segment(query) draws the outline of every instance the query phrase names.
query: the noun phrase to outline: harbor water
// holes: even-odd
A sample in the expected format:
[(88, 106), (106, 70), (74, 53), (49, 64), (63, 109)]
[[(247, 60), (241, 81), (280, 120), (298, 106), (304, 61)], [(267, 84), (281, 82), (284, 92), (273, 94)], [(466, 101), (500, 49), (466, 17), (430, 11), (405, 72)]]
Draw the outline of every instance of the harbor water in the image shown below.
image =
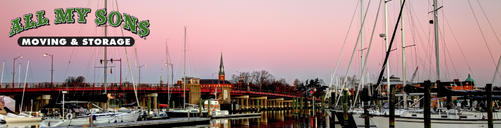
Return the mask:
[[(161, 127), (176, 128), (325, 128), (336, 127), (340, 128), (341, 126), (335, 123), (335, 118), (326, 113), (317, 112), (314, 116), (310, 110), (308, 114), (296, 114), (289, 110), (270, 110), (266, 111), (261, 111), (261, 116), (240, 117), (230, 118), (226, 118), (212, 119), (205, 124), (200, 124), (166, 125), (161, 125)], [(12, 124), (0, 124), (0, 128), (9, 128), (13, 127), (20, 128), (37, 128), (39, 123), (40, 122), (32, 122), (34, 123)], [(234, 114), (251, 113), (257, 113), (253, 111), (249, 111), (247, 112), (238, 112)]]

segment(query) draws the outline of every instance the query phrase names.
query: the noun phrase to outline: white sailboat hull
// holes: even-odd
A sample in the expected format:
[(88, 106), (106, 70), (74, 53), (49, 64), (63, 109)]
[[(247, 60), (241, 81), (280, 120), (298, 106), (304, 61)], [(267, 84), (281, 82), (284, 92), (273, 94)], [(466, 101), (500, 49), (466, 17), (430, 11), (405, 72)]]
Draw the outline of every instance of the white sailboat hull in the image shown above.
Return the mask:
[[(97, 115), (96, 120), (93, 121), (95, 125), (111, 123), (131, 122), (135, 122), (138, 118), (141, 113), (139, 112), (132, 112), (130, 113), (118, 113), (114, 115), (109, 116), (109, 115), (98, 116)], [(82, 117), (84, 118), (67, 119), (63, 120), (59, 119), (48, 119), (44, 120), (40, 123), (40, 127), (49, 127), (68, 126), (72, 126), (89, 125), (89, 117)]]
[(38, 122), (42, 121), (42, 118), (40, 117), (6, 117), (5, 115), (4, 119), (6, 123), (17, 123), (32, 122)]

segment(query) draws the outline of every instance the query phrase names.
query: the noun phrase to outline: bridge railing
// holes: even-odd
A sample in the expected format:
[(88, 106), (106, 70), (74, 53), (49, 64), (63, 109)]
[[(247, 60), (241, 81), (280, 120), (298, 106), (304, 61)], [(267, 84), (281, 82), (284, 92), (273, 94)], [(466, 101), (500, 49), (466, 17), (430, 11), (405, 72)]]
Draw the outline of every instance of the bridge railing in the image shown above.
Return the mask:
[[(42, 83), (26, 83), (26, 88), (81, 88), (100, 88), (104, 89), (104, 84), (102, 83), (83, 83), (75, 84), (77, 83), (72, 84), (62, 83), (53, 83), (53, 84), (46, 82)], [(142, 83), (139, 85), (137, 85), (138, 90), (147, 89), (151, 90), (160, 89), (167, 89), (168, 86), (172, 91), (176, 90), (180, 90), (184, 89), (179, 86), (175, 86), (163, 84), (146, 84)], [(247, 88), (236, 88), (236, 87), (231, 90), (236, 91), (248, 92), (248, 91), (256, 93), (269, 93), (273, 94), (292, 95), (297, 95), (297, 93), (295, 92), (274, 91), (270, 90), (252, 89), (247, 90)], [(121, 83), (107, 83), (107, 87), (110, 89), (117, 89), (121, 88), (123, 89), (128, 88), (132, 88), (132, 84), (128, 83), (122, 83), (122, 85), (119, 84)], [(0, 89), (19, 89), (23, 88), (23, 83), (15, 83), (15, 85), (13, 88), (12, 83), (1, 83), (0, 85)], [(212, 92), (215, 88), (201, 88), (204, 89), (208, 89)], [(217, 89), (219, 90), (218, 92), (222, 89)]]
[[(44, 83), (26, 83), (25, 87), (28, 88), (104, 88), (104, 84), (102, 83), (83, 83), (75, 84), (59, 83), (55, 83), (51, 84), (51, 83), (46, 82)], [(1, 83), (0, 85), (0, 89), (16, 89), (23, 88), (24, 83), (15, 83), (13, 87), (11, 83)], [(165, 84), (141, 84), (136, 86), (138, 87), (136, 88), (165, 88), (165, 90), (168, 86)], [(106, 84), (108, 88), (131, 88), (132, 84), (123, 83), (121, 86), (119, 83), (108, 83)], [(174, 89), (176, 88), (180, 88), (180, 87), (169, 85), (169, 89), (170, 88)]]

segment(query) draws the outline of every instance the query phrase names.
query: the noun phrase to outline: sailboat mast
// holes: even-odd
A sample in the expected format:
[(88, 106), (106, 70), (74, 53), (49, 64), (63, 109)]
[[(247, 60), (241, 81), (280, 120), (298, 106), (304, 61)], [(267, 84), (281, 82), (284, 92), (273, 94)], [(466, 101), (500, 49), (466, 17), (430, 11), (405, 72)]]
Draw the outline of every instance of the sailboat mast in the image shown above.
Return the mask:
[(23, 86), (23, 91), (21, 103), (20, 108), (20, 110), (18, 111), (22, 112), (22, 108), (24, 100), (24, 96), (26, 88), (26, 82), (28, 73), (29, 65), (30, 62), (28, 61), (27, 65), (25, 78)]
[[(107, 81), (107, 48), (108, 47), (104, 46), (104, 84), (103, 86), (105, 87), (104, 94), (107, 94), (107, 85), (106, 87)], [(105, 24), (104, 31), (104, 37), (107, 37), (107, 24)], [(106, 11), (107, 8), (107, 0), (105, 0), (104, 7)]]
[[(387, 35), (388, 35), (388, 31), (387, 26), (388, 26), (387, 15), (387, 2), (388, 2), (390, 1), (386, 0), (384, 6), (385, 10), (384, 8), (385, 17), (384, 15), (385, 19), (385, 39), (386, 51), (389, 51), (389, 45)], [(390, 74), (389, 63), (386, 63), (387, 80), (387, 94), (388, 94), (390, 94)], [(388, 96), (388, 101), (390, 101), (390, 99), (389, 95)], [(387, 61), (389, 61), (389, 57), (388, 56)]]
[(183, 49), (184, 53), (184, 60), (183, 75), (183, 88), (184, 86), (183, 93), (183, 109), (185, 109), (186, 97), (186, 85), (185, 87), (186, 81), (186, 73), (185, 75), (186, 67), (186, 25), (184, 28), (184, 51)]
[[(406, 61), (405, 46), (404, 25), (404, 13), (402, 13), (401, 20), (402, 24), (401, 25), (401, 32), (402, 48), (402, 71), (403, 83), (403, 87), (407, 86), (406, 85)], [(404, 91), (403, 95), (404, 109), (407, 109), (407, 95)], [(403, 4), (403, 0), (401, 0), (401, 7)], [(404, 11), (403, 8), (402, 11)]]
[[(364, 56), (363, 52), (364, 54), (363, 50), (364, 52), (364, 44), (363, 40), (364, 42), (363, 38), (364, 40), (363, 36), (364, 38), (363, 33), (364, 35), (363, 28), (364, 19), (363, 16), (364, 12), (363, 7), (363, 0), (361, 0), (361, 7), (360, 5), (361, 9), (361, 32), (360, 36), (361, 42), (361, 77), (362, 79), (363, 71), (363, 67), (364, 61), (363, 54)], [(363, 88), (364, 82), (364, 81), (365, 80), (361, 79), (360, 80), (362, 86)]]
[(169, 72), (168, 74), (169, 69), (169, 65), (168, 54), (168, 48), (167, 43), (168, 39), (167, 39), (165, 44), (166, 48), (166, 64), (165, 64), (167, 68), (166, 67), (166, 72), (167, 76), (166, 74), (167, 80), (166, 82), (168, 94), (168, 103), (170, 103), (170, 96), (169, 81), (169, 74), (168, 76)]
[(433, 24), (434, 22), (435, 38), (435, 46), (436, 62), (436, 68), (437, 76), (437, 80), (440, 80), (440, 73), (439, 56), (439, 45), (438, 28), (438, 15), (437, 10), (438, 12), (437, 4), (437, 0), (434, 0), (433, 6), (434, 8), (434, 20)]
[[(104, 82), (103, 86), (105, 87), (104, 94), (107, 94), (107, 61), (108, 63), (107, 56), (107, 48), (108, 47), (104, 46)], [(105, 24), (104, 33), (104, 37), (107, 37), (107, 24)], [(108, 103), (107, 101), (105, 105), (104, 103), (104, 110), (107, 110), (108, 104)], [(105, 0), (105, 5), (104, 3), (105, 9), (106, 11), (107, 9), (107, 0)]]

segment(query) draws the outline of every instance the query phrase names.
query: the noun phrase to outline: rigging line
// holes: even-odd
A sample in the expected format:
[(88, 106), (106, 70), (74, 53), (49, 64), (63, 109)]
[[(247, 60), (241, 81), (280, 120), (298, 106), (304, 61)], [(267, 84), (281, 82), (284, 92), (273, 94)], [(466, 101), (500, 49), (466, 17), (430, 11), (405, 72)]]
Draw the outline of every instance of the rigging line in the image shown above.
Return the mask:
[[(139, 108), (141, 108), (140, 105), (138, 98), (136, 85), (134, 81), (134, 79), (131, 68), (129, 59), (127, 49), (124, 45), (125, 54), (126, 54), (127, 63), (131, 78), (132, 83), (134, 90), (134, 92), (137, 104)], [(117, 9), (117, 11), (119, 11), (118, 7), (118, 3), (117, 0), (115, 0), (116, 5)], [(124, 36), (123, 29), (123, 25), (121, 30), (122, 32), (122, 37)], [(137, 53), (136, 55), (136, 65), (137, 63)]]
[(486, 40), (485, 35), (484, 35), (482, 30), (480, 26), (477, 18), (474, 11), (473, 10), (473, 9), (469, 0), (468, 1), (469, 5), (472, 12), (475, 18), (476, 23), (477, 23), (478, 28), (479, 28), (485, 44), (486, 44), (487, 48), (489, 52), (489, 54), (494, 65), (496, 68), (496, 64), (494, 58), (493, 60), (493, 56), (489, 46)]
[(134, 71), (136, 74), (135, 75), (139, 77), (137, 78), (141, 77), (139, 75), (138, 69), (139, 71), (139, 66), (141, 66), (137, 64), (139, 64), (139, 60), (137, 56), (138, 52), (137, 54), (137, 45), (135, 45), (133, 51), (134, 49), (134, 61), (135, 59)]
[[(33, 73), (35, 71), (30, 72), (31, 76), (30, 74), (31, 78), (32, 83), (34, 81), (33, 76), (34, 76)], [(32, 70), (34, 69), (30, 66), (32, 65), (28, 65), (31, 70), (32, 68)], [(1, 84), (1, 83), (0, 82), (0, 84)]]
[(380, 84), (382, 77), (383, 74), (386, 66), (387, 60), (389, 56), (389, 54), (391, 51), (391, 47), (395, 38), (396, 32), (398, 28), (398, 24), (400, 23), (400, 19), (402, 18), (400, 18), (402, 15), (402, 11), (405, 4), (406, 0), (403, 0), (401, 8), (397, 20), (392, 36), (388, 49), (388, 52), (387, 50), (385, 60), (383, 64), (382, 69), (378, 78), (376, 85), (378, 85), (377, 89), (378, 88), (381, 86)]
[[(409, 9), (410, 13), (410, 18), (409, 16), (410, 20), (411, 28), (412, 42), (415, 44), (417, 44), (417, 42), (422, 42), (421, 37), (421, 35), (420, 34), (416, 32), (416, 22), (413, 21), (415, 20), (413, 15), (412, 15), (414, 12), (414, 8), (410, 8), (412, 9)], [(411, 61), (414, 61), (410, 63), (415, 64), (416, 67), (418, 67), (417, 57), (417, 52), (418, 52), (416, 47), (414, 47), (414, 51), (412, 51), (411, 56), (414, 55), (414, 59), (411, 59)], [(418, 39), (420, 41), (417, 41), (416, 37), (419, 36)]]
[[(379, 15), (379, 13), (377, 13), (376, 16), (374, 25), (371, 36), (369, 46), (367, 50), (367, 51), (364, 62), (363, 67), (361, 70), (362, 70), (362, 73), (360, 80), (363, 80), (365, 75), (362, 75), (365, 74), (367, 70), (365, 68), (367, 67), (365, 67), (367, 62), (369, 53), (371, 49), (373, 37), (374, 37), (375, 27), (376, 29), (378, 19), (377, 19)], [(379, 6), (378, 7), (378, 11), (376, 12), (379, 12), (381, 7), (382, 3), (383, 0), (380, 0)], [(360, 92), (360, 89), (362, 85), (361, 81), (360, 83), (359, 81), (358, 88), (357, 92)], [(356, 104), (357, 100), (355, 100), (352, 104), (353, 107)], [(359, 93), (357, 93), (357, 96), (356, 94), (355, 99), (359, 99), (358, 98)]]
[[(444, 57), (443, 55), (444, 64), (446, 68), (441, 68), (447, 73), (444, 73), (446, 79), (450, 79), (450, 74), (448, 65), (447, 60), (446, 52), (446, 48), (442, 48), (443, 52), (442, 50)], [(444, 38), (441, 38), (441, 44), (445, 46), (443, 47), (446, 47), (445, 43), (446, 44), (444, 37), (445, 39), (445, 34), (442, 33), (445, 31), (440, 31), (441, 29), (439, 26), (438, 30), (439, 28), (439, 35)]]
[(68, 62), (64, 77), (63, 79), (67, 77), (67, 73), (70, 66), (71, 62), (72, 59), (76, 48), (75, 47), (72, 49), (72, 53), (70, 55), (70, 60)]
[[(431, 79), (432, 73), (435, 69), (431, 69), (432, 65), (432, 58), (431, 56), (432, 52), (428, 50), (432, 49), (433, 46), (429, 45), (428, 45), (426, 50), (428, 51), (425, 54), (427, 59), (428, 59), (427, 61), (429, 65), (430, 69), (429, 71), (428, 69), (428, 76), (427, 74), (428, 78), (426, 79)], [(431, 37), (432, 33), (432, 29), (431, 29), (433, 25), (428, 25), (428, 37)], [(428, 10), (435, 10), (430, 8), (432, 7), (434, 6), (430, 3), (430, 0), (428, 2)], [(426, 44), (434, 44), (431, 38), (428, 38), (428, 43)], [(433, 15), (427, 15), (429, 16), (428, 19), (433, 19)]]
[[(72, 50), (72, 51), (69, 62), (68, 63), (65, 73), (64, 78), (68, 77), (67, 76), (67, 73), (69, 69), (71, 62), (72, 59), (74, 54), (76, 54), (75, 51), (76, 47), (75, 46)], [(81, 34), (83, 31), (83, 25), (80, 25), (79, 32), (78, 30), (78, 35), (82, 35)], [(90, 5), (90, 0), (88, 3), (88, 8)]]
[[(467, 65), (469, 70), (470, 70), (470, 73), (472, 73), (471, 66), (469, 64), (469, 62), (468, 62), (462, 49), (458, 42), (459, 42), (456, 37), (453, 30), (452, 31), (452, 27), (450, 25), (450, 23), (449, 23), (447, 18), (445, 14), (444, 16), (444, 18), (448, 26), (450, 31), (451, 31), (452, 35), (455, 40), (456, 43), (458, 47), (460, 52), (461, 52), (463, 58)], [(441, 11), (443, 12), (445, 13), (445, 11)]]
[[(193, 52), (191, 52), (192, 51), (191, 48), (192, 50), (191, 43), (189, 43), (187, 44), (189, 49), (190, 53), (189, 55), (191, 59), (189, 60), (190, 62), (189, 66), (190, 64), (190, 74), (193, 76), (197, 76), (197, 72), (195, 66), (194, 67), (195, 62), (194, 64)], [(194, 70), (194, 74), (192, 73), (192, 69)], [(188, 42), (190, 41), (185, 41)]]
[[(85, 70), (85, 74), (84, 74), (87, 78), (89, 70), (90, 66), (90, 65), (92, 61), (88, 61), (88, 63)], [(95, 48), (94, 48), (90, 51), (92, 51), (90, 55), (89, 53), (89, 58), (88, 56), (89, 60), (92, 60), (92, 57), (95, 53)]]
[(346, 35), (342, 46), (341, 49), (336, 65), (335, 70), (333, 74), (335, 75), (331, 76), (331, 82), (333, 78), (336, 74), (337, 69), (339, 64), (342, 53), (344, 49), (344, 47), (346, 43), (351, 27), (356, 13), (358, 9), (357, 8), (360, 1), (357, 1), (356, 7), (351, 19), (350, 24), (348, 28), (348, 31)]
[[(351, 64), (353, 60), (354, 55), (356, 51), (359, 41), (361, 37), (360, 35), (362, 31), (363, 30), (361, 29), (360, 28), (357, 38), (357, 40), (354, 47), (350, 60), (347, 71), (346, 72), (345, 76), (347, 76), (349, 72), (349, 70), (351, 66)], [(365, 17), (366, 17), (368, 12), (369, 11), (366, 11), (364, 15), (365, 15), (362, 21), (362, 23), (361, 28), (362, 28), (363, 28), (364, 24), (364, 23), (366, 19)], [(343, 89), (345, 88), (347, 83), (346, 80), (347, 82), (347, 77), (345, 77), (342, 88)], [(337, 99), (336, 103), (337, 105), (340, 99), (341, 94), (340, 93)], [(367, 9), (368, 10), (370, 5), (371, 1), (369, 1), (367, 7)]]
[[(456, 74), (456, 77), (459, 78), (459, 76), (456, 68), (452, 59), (451, 55), (447, 46), (445, 42), (445, 39), (442, 38), (442, 42), (444, 42), (443, 44), (444, 46), (445, 51), (447, 51), (447, 53), (451, 62), (451, 63)], [(446, 37), (444, 36), (443, 36), (444, 38)]]
[(500, 45), (501, 43), (501, 42), (497, 35), (497, 34), (494, 29), (488, 17), (487, 17), (485, 12), (482, 6), (479, 1), (480, 0), (477, 0), (478, 3), (482, 11), (488, 22), (490, 27), (499, 43)]

